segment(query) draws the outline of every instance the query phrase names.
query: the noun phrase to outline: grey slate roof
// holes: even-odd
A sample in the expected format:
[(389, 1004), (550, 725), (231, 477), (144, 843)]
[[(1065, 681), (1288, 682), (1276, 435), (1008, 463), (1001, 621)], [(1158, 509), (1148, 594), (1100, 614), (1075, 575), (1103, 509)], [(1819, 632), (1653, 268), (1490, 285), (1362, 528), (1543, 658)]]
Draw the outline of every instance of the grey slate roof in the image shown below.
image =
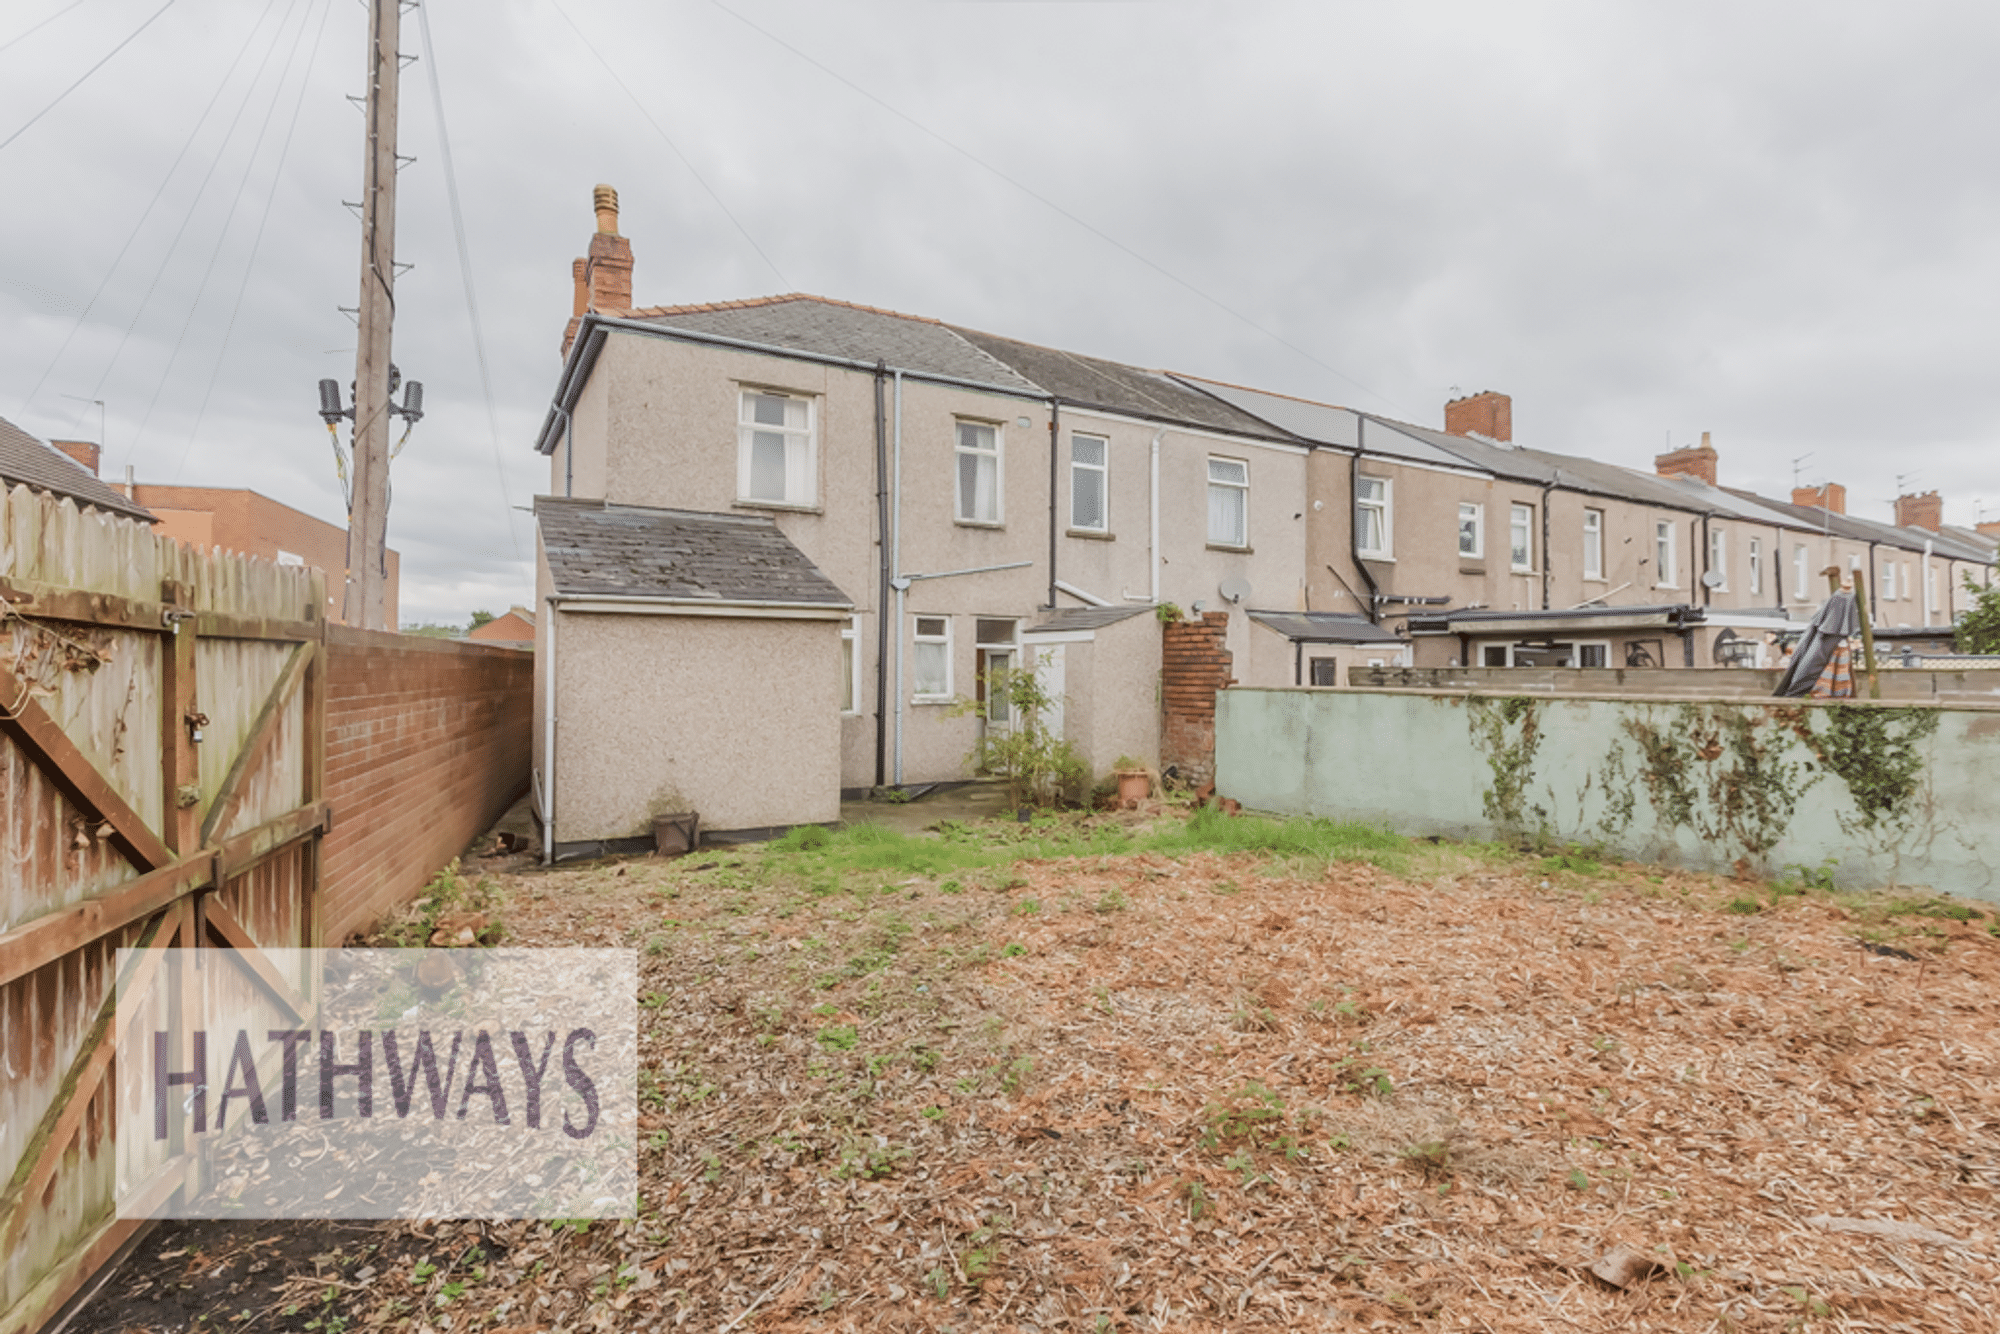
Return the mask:
[(70, 458), (0, 417), (0, 486), (25, 485), (31, 489), (71, 498), (76, 503), (151, 522), (157, 518), (94, 476)]
[(767, 517), (650, 508), (543, 496), (535, 499), (535, 511), (556, 592), (563, 597), (607, 596), (712, 601), (720, 604), (795, 603), (844, 608), (853, 604)]
[(1399, 644), (1405, 642), (1395, 634), (1361, 616), (1350, 613), (1295, 613), (1252, 610), (1248, 614), (1250, 619), (1296, 641), (1318, 643), (1354, 644)]
[(1042, 631), (1073, 631), (1092, 630), (1122, 621), (1141, 614), (1154, 612), (1154, 606), (1148, 605), (1066, 608), (1055, 610), (1027, 629), (1027, 633)]
[(1963, 561), (1990, 562), (1993, 558), (1993, 552), (1945, 533), (1933, 534), (1921, 530), (1905, 528), (1813, 507), (1801, 506), (1730, 489), (1732, 494), (1752, 499), (1758, 504), (1788, 517), (1795, 526), (1824, 530), (1835, 536), (1861, 542), (1875, 542), (1902, 550), (1920, 552), (1929, 539), (1936, 554)]
[(1149, 419), (1179, 423), (1240, 435), (1304, 445), (1303, 441), (1253, 415), (1178, 381), (1168, 374), (952, 326), (959, 335), (1055, 397), (1071, 403)]
[(922, 371), (1033, 394), (1038, 387), (940, 322), (796, 294), (762, 300), (705, 307), (633, 312), (634, 320), (857, 361), (885, 361), (893, 368)]

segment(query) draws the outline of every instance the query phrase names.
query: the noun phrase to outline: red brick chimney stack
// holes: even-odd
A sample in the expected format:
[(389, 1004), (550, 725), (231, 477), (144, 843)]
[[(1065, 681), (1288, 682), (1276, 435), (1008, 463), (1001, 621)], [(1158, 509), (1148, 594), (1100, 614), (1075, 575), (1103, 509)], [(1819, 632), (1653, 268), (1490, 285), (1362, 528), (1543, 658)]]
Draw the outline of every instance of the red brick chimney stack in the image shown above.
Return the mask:
[(1823, 509), (1836, 514), (1845, 514), (1846, 490), (1841, 484), (1828, 483), (1820, 487), (1795, 487), (1792, 493), (1792, 503), (1798, 506)]
[(593, 200), (597, 229), (590, 242), (587, 257), (574, 261), (572, 270), (574, 286), (573, 314), (563, 340), (563, 354), (567, 355), (582, 315), (589, 313), (620, 315), (632, 309), (632, 283), (633, 259), (629, 241), (618, 234), (618, 198), (615, 188), (602, 183), (594, 188)]
[(1703, 431), (1699, 447), (1687, 447), (1657, 456), (1655, 460), (1656, 474), (1665, 477), (1685, 476), (1701, 481), (1711, 486), (1718, 486), (1717, 454), (1710, 444), (1710, 432)]
[(1491, 390), (1482, 392), (1448, 401), (1444, 408), (1446, 432), (1455, 435), (1476, 436), (1504, 443), (1511, 442), (1511, 397)]
[(1984, 521), (1975, 523), (1975, 529), (1978, 533), (1993, 538), (2000, 539), (2000, 521)]
[(69, 440), (51, 440), (51, 445), (85, 469), (93, 476), (98, 476), (101, 460), (101, 445), (92, 442)]
[(1895, 522), (1897, 527), (1914, 527), (1937, 533), (1942, 527), (1942, 502), (1938, 492), (1934, 490), (1925, 493), (1899, 496), (1895, 502)]

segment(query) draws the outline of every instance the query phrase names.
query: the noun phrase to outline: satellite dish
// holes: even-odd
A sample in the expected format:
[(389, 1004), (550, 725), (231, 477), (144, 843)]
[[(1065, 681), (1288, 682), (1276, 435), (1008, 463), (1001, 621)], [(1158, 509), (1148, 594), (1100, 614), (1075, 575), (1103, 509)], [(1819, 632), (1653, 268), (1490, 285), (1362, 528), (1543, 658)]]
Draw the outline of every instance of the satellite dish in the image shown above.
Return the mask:
[(1252, 588), (1248, 580), (1240, 577), (1231, 577), (1222, 581), (1217, 590), (1221, 597), (1232, 604), (1239, 604), (1251, 594)]
[(1725, 576), (1719, 571), (1711, 570), (1702, 574), (1701, 581), (1705, 588), (1714, 589), (1722, 587), (1725, 581)]

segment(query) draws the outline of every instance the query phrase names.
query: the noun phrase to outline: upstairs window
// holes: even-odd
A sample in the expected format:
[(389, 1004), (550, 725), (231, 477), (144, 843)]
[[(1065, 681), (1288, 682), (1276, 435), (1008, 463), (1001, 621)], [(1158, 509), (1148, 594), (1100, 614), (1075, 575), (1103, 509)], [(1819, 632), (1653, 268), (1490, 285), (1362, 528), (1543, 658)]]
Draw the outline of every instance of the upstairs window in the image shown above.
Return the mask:
[(1761, 564), (1762, 552), (1762, 538), (1753, 537), (1748, 540), (1749, 575), (1748, 582), (1749, 593), (1754, 596), (1763, 594), (1763, 580)]
[(1355, 501), (1355, 523), (1356, 543), (1360, 555), (1366, 558), (1388, 559), (1392, 556), (1391, 539), (1390, 481), (1385, 478), (1358, 477)]
[(1656, 521), (1656, 587), (1677, 588), (1676, 528), (1672, 521)]
[(814, 503), (815, 455), (812, 399), (761, 390), (745, 390), (740, 397), (738, 499), (751, 503), (810, 507)]
[(1709, 570), (1720, 577), (1720, 582), (1714, 586), (1718, 591), (1726, 591), (1728, 587), (1728, 567), (1726, 533), (1720, 529), (1711, 529), (1709, 536)]
[(1602, 580), (1604, 576), (1604, 511), (1599, 509), (1585, 509), (1583, 524), (1583, 578), (1593, 580)]
[(1808, 548), (1803, 544), (1796, 544), (1793, 555), (1794, 577), (1794, 601), (1802, 602), (1808, 600), (1809, 558)]
[(1470, 502), (1460, 502), (1458, 508), (1458, 550), (1461, 557), (1475, 559), (1483, 557), (1483, 505)]
[(955, 448), (957, 501), (956, 516), (960, 522), (982, 524), (1001, 523), (1001, 440), (998, 428), (992, 424), (961, 421), (957, 425), (957, 436)]
[(1108, 527), (1108, 439), (1101, 437), (1073, 434), (1071, 483), (1072, 499), (1071, 528), (1103, 533)]
[(1534, 510), (1531, 505), (1515, 504), (1510, 507), (1510, 565), (1514, 571), (1531, 571), (1533, 567), (1533, 532)]
[(1215, 546), (1248, 547), (1247, 506), (1248, 472), (1246, 461), (1212, 457), (1208, 461), (1208, 542)]

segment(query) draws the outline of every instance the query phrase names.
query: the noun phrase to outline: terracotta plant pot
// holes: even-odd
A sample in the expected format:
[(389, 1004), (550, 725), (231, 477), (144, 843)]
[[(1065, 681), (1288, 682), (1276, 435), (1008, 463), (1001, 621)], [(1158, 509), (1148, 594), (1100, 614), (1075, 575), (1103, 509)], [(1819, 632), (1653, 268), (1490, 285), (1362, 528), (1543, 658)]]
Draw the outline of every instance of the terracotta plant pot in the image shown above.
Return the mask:
[(1149, 798), (1152, 790), (1151, 774), (1145, 770), (1118, 770), (1115, 775), (1117, 780), (1117, 797), (1120, 805), (1135, 805)]

